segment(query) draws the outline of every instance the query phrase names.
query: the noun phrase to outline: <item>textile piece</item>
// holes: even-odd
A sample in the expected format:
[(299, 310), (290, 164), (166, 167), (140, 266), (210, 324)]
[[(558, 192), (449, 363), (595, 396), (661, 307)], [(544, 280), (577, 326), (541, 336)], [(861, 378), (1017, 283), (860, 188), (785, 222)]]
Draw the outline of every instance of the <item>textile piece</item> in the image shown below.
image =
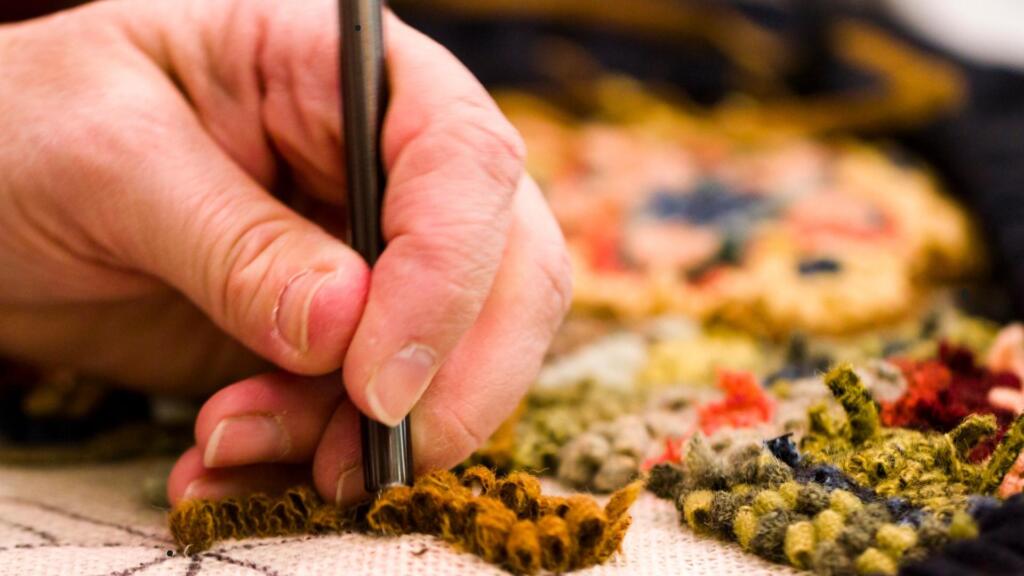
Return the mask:
[(815, 407), (809, 415), (811, 430), (800, 442), (812, 463), (833, 463), (862, 485), (868, 486), (886, 496), (906, 497), (912, 504), (939, 511), (949, 512), (962, 507), (968, 494), (992, 494), (1024, 446), (1024, 417), (1017, 419), (985, 465), (977, 466), (967, 462), (971, 451), (981, 442), (995, 435), (997, 428), (995, 417), (970, 414), (948, 434), (924, 433), (911, 430), (882, 427), (874, 400), (850, 367), (840, 365), (826, 376), (825, 381), (846, 412), (846, 423), (832, 419), (824, 407)]
[[(781, 343), (761, 341), (740, 333), (696, 326), (684, 319), (666, 319), (632, 327), (630, 333), (615, 333), (547, 363), (515, 422), (506, 423), (499, 441), (482, 449), (488, 463), (501, 463), (505, 468), (551, 473), (571, 487), (606, 492), (618, 489), (659, 461), (678, 461), (687, 439), (700, 429), (712, 444), (754, 443), (788, 432), (804, 433), (809, 429), (808, 408), (819, 401), (835, 410), (840, 408), (820, 379), (821, 372), (837, 362), (854, 362), (865, 385), (884, 407), (883, 420), (901, 406), (904, 414), (922, 413), (912, 424), (908, 416), (901, 422), (925, 430), (950, 431), (966, 415), (975, 411), (998, 414), (1001, 434), (1013, 414), (987, 403), (986, 392), (993, 382), (1017, 382), (1012, 374), (990, 371), (965, 359), (971, 370), (949, 373), (946, 388), (933, 385), (933, 402), (911, 401), (922, 396), (917, 379), (910, 372), (920, 366), (943, 366), (941, 359), (953, 349), (964, 359), (969, 349), (983, 351), (996, 337), (995, 327), (941, 307), (925, 322), (912, 322), (877, 333), (834, 341), (795, 337)], [(927, 406), (950, 405), (940, 425), (928, 417)], [(974, 457), (987, 455), (995, 444), (988, 442)], [(733, 359), (747, 370), (735, 372)], [(613, 360), (616, 370), (605, 368)], [(895, 352), (892, 362), (883, 359)]]
[[(996, 418), (999, 428), (995, 439), (1001, 438), (1015, 413), (991, 402), (992, 391), (996, 389), (1020, 389), (1021, 382), (1015, 373), (1004, 371), (995, 371), (976, 365), (973, 353), (968, 348), (946, 345), (941, 345), (936, 359), (917, 362), (896, 359), (895, 363), (901, 368), (908, 384), (907, 392), (895, 401), (883, 402), (881, 416), (885, 425), (949, 432), (971, 414), (991, 414)], [(994, 442), (986, 442), (971, 454), (972, 460), (979, 461), (988, 456), (994, 446)]]
[[(968, 418), (968, 426), (928, 432), (899, 429), (895, 435), (885, 426), (884, 405), (910, 396), (913, 386), (907, 367), (938, 366), (953, 348), (933, 342), (940, 336), (984, 352), (982, 345), (998, 340), (993, 332), (952, 316), (919, 331), (927, 337), (898, 337), (905, 363), (863, 362), (855, 372), (841, 371), (825, 382), (818, 376), (804, 377), (803, 363), (817, 364), (812, 358), (870, 357), (894, 341), (832, 347), (790, 342), (776, 347), (754, 346), (767, 377), (720, 372), (718, 390), (701, 381), (654, 384), (635, 376), (648, 370), (649, 350), (661, 341), (703, 338), (701, 330), (662, 323), (639, 340), (619, 339), (621, 363), (633, 371), (606, 381), (598, 374), (565, 365), (559, 380), (547, 372), (547, 389), (535, 391), (519, 424), (544, 422), (565, 432), (561, 445), (554, 441), (550, 453), (554, 474), (570, 457), (568, 447), (599, 432), (607, 443), (606, 462), (630, 460), (624, 473), (608, 482), (610, 491), (662, 460), (696, 468), (702, 459), (689, 457), (707, 431), (708, 463), (718, 459), (720, 469), (747, 460), (726, 497), (712, 474), (694, 473), (692, 478), (705, 479), (665, 503), (642, 497), (634, 514), (634, 528), (625, 535), (623, 554), (612, 557), (608, 568), (648, 566), (651, 558), (631, 558), (630, 538), (647, 538), (652, 528), (642, 524), (644, 506), (659, 507), (661, 549), (641, 553), (660, 557), (684, 540), (701, 549), (741, 551), (693, 533), (722, 535), (769, 559), (812, 568), (824, 573), (856, 569), (889, 572), (956, 538), (970, 538), (977, 524), (966, 512), (977, 512), (968, 495), (986, 467), (1004, 470), (1019, 460), (1011, 446), (985, 464), (970, 464), (965, 455), (996, 426), (980, 415)], [(35, 482), (26, 485), (34, 503), (49, 507), (44, 522), (62, 522), (56, 509), (114, 524), (157, 538), (149, 546), (165, 542), (157, 552), (176, 551), (174, 556), (146, 569), (159, 572), (159, 566), (196, 562), (207, 568), (224, 562), (213, 556), (261, 550), (264, 564), (281, 574), (304, 573), (275, 562), (297, 552), (343, 541), (346, 546), (362, 546), (368, 542), (390, 554), (409, 553), (408, 542), (429, 542), (419, 548), (444, 559), (449, 568), (467, 563), (483, 571), (490, 565), (448, 550), (442, 540), (407, 535), (382, 539), (356, 533), (317, 537), (293, 536), (221, 544), (183, 559), (161, 526), (162, 514), (141, 529), (132, 523), (106, 519), (111, 512), (103, 507), (84, 512), (81, 487), (117, 487), (111, 499), (139, 492), (140, 478), (128, 487), (105, 478), (80, 479), (71, 487), (54, 488), (39, 480), (62, 474), (60, 469), (35, 472)], [(892, 501), (878, 470), (841, 456), (853, 446), (878, 448), (871, 457), (885, 460), (888, 471), (900, 468), (899, 458), (890, 460), (886, 442), (872, 443), (877, 435), (898, 442), (892, 446), (925, 447), (929, 458), (937, 455), (941, 474), (962, 474), (963, 492), (949, 503), (954, 515), (933, 514), (930, 498), (896, 491), (903, 500)], [(80, 562), (76, 554), (99, 555), (96, 549), (72, 553), (58, 530), (35, 524), (31, 517), (40, 507), (18, 507), (4, 529), (36, 543), (31, 549), (5, 548), (0, 554), (0, 574), (5, 574), (4, 558), (23, 557), (16, 573), (35, 555), (60, 553)], [(504, 543), (494, 560), (512, 568), (503, 530), (508, 520), (520, 521), (518, 512), (498, 522), (496, 541)], [(989, 376), (957, 380), (961, 396), (975, 386), (986, 387)], [(801, 450), (790, 440), (770, 442), (766, 451), (761, 442), (791, 431), (793, 440), (808, 439)], [(964, 363), (950, 374), (986, 374), (990, 368)], [(519, 447), (520, 426), (513, 426), (513, 437), (498, 438), (503, 445)], [(119, 528), (109, 526), (97, 532), (114, 545)], [(6, 475), (30, 474), (28, 470), (6, 469), (0, 475), (0, 489), (6, 488)], [(680, 529), (673, 517), (672, 504), (679, 506), (687, 526)], [(869, 394), (880, 401), (881, 409), (863, 399)], [(672, 561), (692, 568), (683, 557), (671, 555)], [(752, 553), (745, 561), (757, 568), (759, 561)], [(827, 499), (811, 484), (826, 486)], [(527, 554), (522, 566), (531, 566), (534, 556)], [(769, 389), (750, 384), (769, 381)], [(479, 552), (468, 543), (462, 550)], [(833, 446), (824, 456), (821, 445)]]
[[(227, 541), (191, 557), (179, 554), (166, 526), (166, 511), (147, 505), (143, 487), (146, 478), (166, 472), (168, 460), (139, 460), (125, 463), (41, 469), (0, 466), (0, 576), (62, 576), (70, 573), (103, 576), (116, 574), (212, 576), (242, 574), (290, 576), (325, 574), (349, 574), (360, 576), (479, 574), (503, 574), (507, 573), (472, 554), (461, 553), (434, 535), (412, 534), (385, 538), (359, 533)], [(678, 528), (673, 505), (643, 493), (632, 509), (633, 524), (622, 544), (622, 552), (603, 565), (575, 572), (584, 575), (628, 575), (635, 574), (716, 576), (741, 573), (752, 576), (769, 576), (795, 574), (790, 568), (769, 564), (735, 546), (704, 538)], [(545, 493), (567, 494), (551, 481), (542, 481)]]
[(975, 537), (979, 531), (969, 511), (987, 511), (998, 503), (975, 496), (992, 493), (1024, 444), (1024, 417), (1014, 423), (984, 469), (965, 462), (970, 450), (981, 440), (996, 431), (995, 418), (972, 415), (947, 435), (882, 428), (874, 401), (849, 367), (839, 366), (824, 379), (846, 412), (846, 422), (831, 421), (821, 408), (811, 409), (811, 430), (802, 440), (803, 456), (787, 436), (734, 452), (726, 458), (714, 454), (699, 435), (691, 441), (682, 466), (661, 465), (652, 472), (651, 487), (658, 495), (675, 501), (685, 523), (698, 531), (737, 541), (742, 547), (768, 559), (810, 569), (820, 574), (863, 573), (895, 574), (901, 562), (920, 559), (953, 540)]
[(534, 573), (540, 570), (563, 572), (606, 562), (619, 548), (632, 519), (628, 511), (644, 486), (639, 481), (613, 494), (604, 509), (587, 496), (558, 497), (542, 495), (538, 479), (522, 472), (498, 479), (485, 467), (472, 467), (457, 475), (443, 470), (424, 475), (411, 487), (392, 487), (380, 495), (367, 509), (344, 509), (324, 503), (310, 488), (296, 488), (276, 498), (258, 495), (220, 501), (189, 500), (178, 505), (170, 515), (170, 529), (180, 549), (189, 554), (205, 551), (222, 539), (334, 533), (362, 528), (385, 535), (420, 533), (435, 535), (515, 573)]
[(799, 129), (746, 130), (738, 135), (716, 117), (661, 100), (626, 79), (597, 81), (594, 115), (579, 119), (525, 93), (503, 94), (497, 100), (523, 134), (531, 153), (527, 165), (540, 184), (567, 237), (574, 266), (577, 310), (632, 318), (673, 311), (700, 320), (722, 321), (750, 332), (779, 336), (797, 330), (815, 334), (846, 334), (883, 325), (914, 315), (922, 291), (942, 280), (970, 277), (983, 265), (973, 229), (964, 215), (942, 192), (930, 174), (861, 143), (830, 144), (801, 134)]

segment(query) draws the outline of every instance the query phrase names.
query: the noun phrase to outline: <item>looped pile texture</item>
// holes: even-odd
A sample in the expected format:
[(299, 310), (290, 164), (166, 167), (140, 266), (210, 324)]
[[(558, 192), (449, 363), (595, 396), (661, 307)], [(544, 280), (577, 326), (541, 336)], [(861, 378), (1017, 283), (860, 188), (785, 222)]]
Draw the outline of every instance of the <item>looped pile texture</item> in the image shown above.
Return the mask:
[(537, 478), (525, 473), (514, 473), (499, 479), (488, 469), (477, 466), (458, 474), (439, 470), (420, 477), (412, 487), (400, 486), (387, 489), (366, 509), (345, 509), (322, 501), (310, 488), (293, 489), (277, 499), (261, 495), (217, 501), (189, 500), (178, 505), (170, 516), (170, 528), (176, 542), (185, 553), (198, 553), (223, 539), (329, 533), (359, 529), (386, 535), (422, 533), (438, 536), (460, 548), (520, 575), (539, 571), (564, 572), (605, 562), (618, 551), (632, 519), (628, 511), (644, 486), (638, 481), (614, 493), (604, 508), (591, 498), (580, 495), (566, 497), (544, 496)]
[(1014, 422), (986, 465), (970, 464), (967, 456), (980, 443), (997, 432), (995, 417), (972, 414), (947, 434), (886, 428), (881, 424), (877, 405), (851, 367), (840, 365), (825, 377), (826, 384), (845, 412), (845, 420), (834, 416), (824, 404), (810, 409), (810, 429), (797, 448), (788, 435), (765, 442), (763, 447), (751, 445), (724, 456), (715, 453), (700, 434), (691, 439), (682, 465), (660, 464), (653, 469), (648, 487), (660, 497), (674, 500), (683, 522), (694, 530), (738, 542), (743, 548), (772, 561), (783, 562), (821, 574), (895, 574), (902, 563), (921, 559), (952, 541), (977, 536), (978, 526), (970, 513), (993, 506), (983, 495), (992, 494), (1024, 445), (1024, 417)]

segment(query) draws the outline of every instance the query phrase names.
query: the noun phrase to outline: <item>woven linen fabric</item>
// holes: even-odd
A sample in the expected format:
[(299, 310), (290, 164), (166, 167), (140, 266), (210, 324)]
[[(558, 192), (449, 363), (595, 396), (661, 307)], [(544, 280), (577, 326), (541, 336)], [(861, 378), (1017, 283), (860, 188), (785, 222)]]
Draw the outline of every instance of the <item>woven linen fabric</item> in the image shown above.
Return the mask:
[[(193, 558), (176, 554), (166, 527), (165, 512), (146, 503), (143, 489), (146, 479), (166, 470), (165, 461), (149, 459), (117, 464), (62, 468), (0, 468), (0, 576), (89, 575), (200, 575), (243, 574), (285, 576), (340, 574), (385, 576), (412, 574), (506, 574), (475, 556), (458, 552), (438, 539), (417, 535), (389, 538), (352, 534), (334, 536), (281, 538), (225, 542)], [(792, 568), (770, 564), (741, 550), (738, 546), (701, 537), (680, 526), (674, 506), (645, 492), (633, 508), (634, 524), (626, 537), (622, 552), (606, 565), (578, 572), (586, 575), (649, 574), (742, 574), (753, 576), (797, 574)], [(555, 492), (560, 490), (553, 482), (545, 482), (544, 490)]]

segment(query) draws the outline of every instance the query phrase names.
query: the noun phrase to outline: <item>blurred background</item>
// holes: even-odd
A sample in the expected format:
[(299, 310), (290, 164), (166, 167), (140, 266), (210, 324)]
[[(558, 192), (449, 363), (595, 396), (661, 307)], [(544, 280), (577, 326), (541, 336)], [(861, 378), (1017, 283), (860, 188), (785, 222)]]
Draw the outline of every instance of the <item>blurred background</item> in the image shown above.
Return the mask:
[[(598, 77), (621, 73), (640, 80), (648, 88), (709, 108), (738, 93), (759, 103), (779, 104), (787, 115), (793, 111), (817, 133), (837, 132), (897, 142), (939, 172), (945, 184), (979, 216), (996, 264), (992, 268), (1000, 284), (1011, 286), (1017, 311), (1024, 309), (1024, 223), (1024, 191), (1024, 65), (1024, 4), (1011, 0), (645, 0), (391, 0), (392, 9), (449, 47), (491, 88), (514, 87), (560, 99), (561, 106), (587, 113), (584, 94)], [(39, 0), (0, 3), (0, 22), (31, 18), (83, 3), (79, 0)], [(857, 22), (885, 36), (867, 48), (842, 32), (844, 23)]]

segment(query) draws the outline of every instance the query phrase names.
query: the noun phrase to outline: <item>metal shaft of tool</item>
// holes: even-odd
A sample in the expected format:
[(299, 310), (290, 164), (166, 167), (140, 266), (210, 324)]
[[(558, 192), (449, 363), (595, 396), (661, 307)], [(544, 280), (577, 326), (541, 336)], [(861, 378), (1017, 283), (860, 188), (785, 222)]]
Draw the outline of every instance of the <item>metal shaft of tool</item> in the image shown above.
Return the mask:
[[(381, 212), (385, 179), (380, 158), (380, 129), (387, 103), (387, 81), (384, 57), (382, 15), (382, 0), (339, 0), (341, 31), (341, 51), (342, 115), (347, 170), (350, 244), (373, 267), (385, 247), (381, 229)], [(361, 434), (365, 489), (374, 494), (387, 486), (413, 483), (410, 429), (408, 417), (394, 429), (362, 415), (361, 420)]]

